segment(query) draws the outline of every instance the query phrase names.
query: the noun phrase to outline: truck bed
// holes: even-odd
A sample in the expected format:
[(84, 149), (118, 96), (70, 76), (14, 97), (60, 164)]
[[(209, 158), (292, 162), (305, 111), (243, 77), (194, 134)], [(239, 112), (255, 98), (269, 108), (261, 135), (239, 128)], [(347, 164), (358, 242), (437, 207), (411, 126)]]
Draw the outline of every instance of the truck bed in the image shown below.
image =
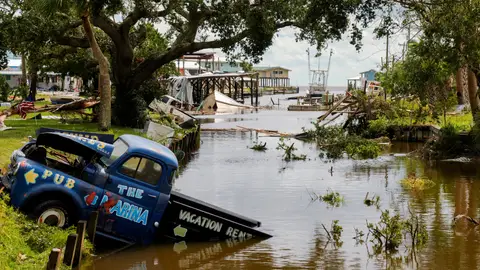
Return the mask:
[(181, 193), (172, 191), (169, 203), (162, 218), (157, 237), (166, 238), (177, 240), (202, 241), (216, 241), (226, 239), (245, 239), (256, 238), (265, 239), (272, 236), (257, 229), (261, 224), (259, 221), (243, 216), (188, 196)]

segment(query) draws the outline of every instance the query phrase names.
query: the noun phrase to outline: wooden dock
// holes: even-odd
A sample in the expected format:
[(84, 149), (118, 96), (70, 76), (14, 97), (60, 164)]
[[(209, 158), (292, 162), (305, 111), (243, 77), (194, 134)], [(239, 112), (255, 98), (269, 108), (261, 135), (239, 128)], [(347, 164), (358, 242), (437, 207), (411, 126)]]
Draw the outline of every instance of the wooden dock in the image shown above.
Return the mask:
[(331, 107), (328, 105), (289, 105), (288, 107), (288, 111), (325, 111), (329, 109)]

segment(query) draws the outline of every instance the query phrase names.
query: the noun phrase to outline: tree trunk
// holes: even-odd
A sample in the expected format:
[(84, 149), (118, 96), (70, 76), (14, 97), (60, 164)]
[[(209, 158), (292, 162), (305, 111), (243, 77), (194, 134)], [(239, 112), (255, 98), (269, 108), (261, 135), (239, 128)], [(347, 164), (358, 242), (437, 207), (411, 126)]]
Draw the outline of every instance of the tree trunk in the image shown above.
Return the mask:
[(65, 75), (62, 74), (61, 79), (62, 79), (61, 86), (61, 91), (65, 91)]
[(93, 54), (99, 65), (99, 85), (101, 85), (100, 89), (100, 102), (99, 121), (98, 121), (100, 130), (104, 131), (109, 129), (111, 125), (111, 86), (110, 81), (109, 66), (108, 62), (100, 48), (98, 44), (94, 35), (88, 12), (84, 12), (86, 13), (82, 16), (82, 24), (93, 53)]
[(477, 81), (476, 77), (474, 73), (470, 68), (468, 71), (468, 92), (470, 101), (470, 105), (473, 117), (476, 119), (476, 115), (478, 112), (479, 104), (479, 100), (477, 94)]
[(128, 86), (129, 84), (127, 80), (122, 82), (115, 82), (115, 103), (113, 104), (114, 110), (114, 122), (119, 125), (138, 128), (142, 128), (146, 120), (146, 114), (145, 112), (147, 104), (146, 103), (138, 88), (134, 89)]
[(463, 105), (464, 103), (464, 96), (463, 92), (464, 90), (463, 88), (464, 84), (464, 80), (463, 76), (464, 68), (462, 67), (458, 69), (456, 73), (456, 87), (457, 95), (458, 105)]
[(38, 65), (35, 63), (29, 63), (29, 68), (30, 86), (29, 95), (34, 102), (36, 99), (37, 88), (38, 74)]
[(26, 62), (25, 56), (23, 53), (21, 56), (21, 67), (22, 71), (21, 86), (26, 86), (27, 84), (27, 79)]

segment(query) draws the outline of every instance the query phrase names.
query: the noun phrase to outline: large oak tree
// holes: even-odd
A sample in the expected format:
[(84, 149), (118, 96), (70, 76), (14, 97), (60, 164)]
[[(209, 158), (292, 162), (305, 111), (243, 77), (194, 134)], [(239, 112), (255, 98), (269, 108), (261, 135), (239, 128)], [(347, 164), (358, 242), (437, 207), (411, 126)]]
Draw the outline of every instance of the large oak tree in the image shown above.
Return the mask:
[[(289, 27), (297, 28), (297, 40), (305, 40), (323, 50), (327, 41), (341, 39), (346, 32), (350, 30), (351, 43), (359, 49), (361, 45), (361, 28), (366, 26), (375, 16), (375, 12), (382, 0), (365, 1), (357, 0), (257, 0), (133, 0), (129, 1), (113, 0), (90, 1), (89, 17), (91, 22), (108, 36), (111, 42), (110, 50), (112, 79), (114, 87), (114, 119), (117, 123), (132, 126), (142, 126), (144, 119), (145, 102), (138, 93), (141, 85), (152, 78), (157, 70), (185, 54), (209, 48), (220, 48), (230, 56), (258, 62), (268, 47), (272, 45), (276, 33), (281, 29)], [(43, 18), (41, 13), (37, 14), (39, 22), (44, 28), (39, 30), (48, 43), (76, 48), (90, 48), (90, 43), (78, 29), (82, 24), (78, 17), (58, 12), (54, 26)], [(161, 33), (169, 42), (169, 47), (144, 57), (137, 57), (136, 48), (142, 45), (145, 41), (147, 31), (145, 26), (147, 22), (160, 23), (169, 29)], [(118, 20), (119, 13), (123, 19)]]

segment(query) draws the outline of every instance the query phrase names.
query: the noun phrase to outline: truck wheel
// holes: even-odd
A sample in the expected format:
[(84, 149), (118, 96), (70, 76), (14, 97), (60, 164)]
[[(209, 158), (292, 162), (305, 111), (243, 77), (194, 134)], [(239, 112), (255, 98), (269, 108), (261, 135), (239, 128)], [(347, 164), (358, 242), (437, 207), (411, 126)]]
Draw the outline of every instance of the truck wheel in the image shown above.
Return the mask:
[(56, 200), (49, 200), (42, 203), (35, 207), (32, 214), (37, 223), (43, 223), (52, 226), (56, 226), (61, 228), (65, 228), (69, 226), (72, 218), (72, 212), (70, 207), (64, 203), (60, 201)]

